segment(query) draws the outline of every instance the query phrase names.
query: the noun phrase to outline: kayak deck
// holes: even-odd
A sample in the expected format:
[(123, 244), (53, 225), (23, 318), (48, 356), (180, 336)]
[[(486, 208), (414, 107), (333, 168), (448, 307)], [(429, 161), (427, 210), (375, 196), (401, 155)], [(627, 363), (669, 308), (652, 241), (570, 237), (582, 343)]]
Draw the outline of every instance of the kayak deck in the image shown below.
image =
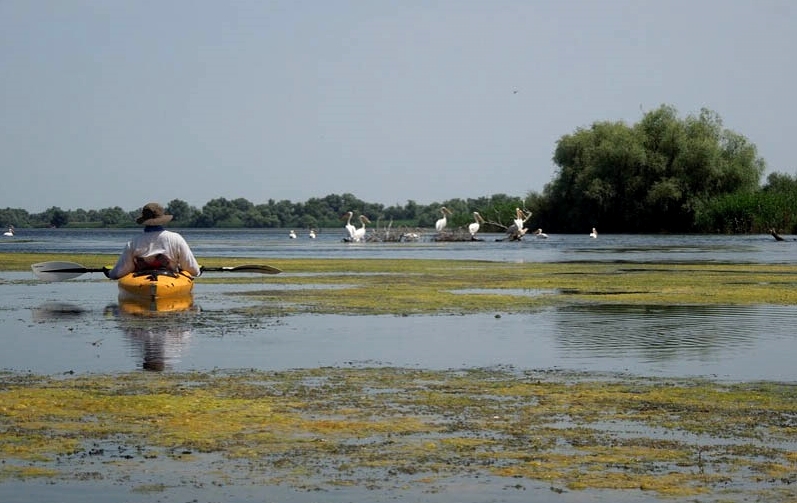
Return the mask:
[(142, 299), (148, 299), (152, 300), (184, 296), (188, 296), (192, 291), (194, 280), (192, 276), (184, 272), (176, 272), (165, 270), (153, 270), (134, 272), (124, 276), (117, 281), (119, 289), (121, 295)]

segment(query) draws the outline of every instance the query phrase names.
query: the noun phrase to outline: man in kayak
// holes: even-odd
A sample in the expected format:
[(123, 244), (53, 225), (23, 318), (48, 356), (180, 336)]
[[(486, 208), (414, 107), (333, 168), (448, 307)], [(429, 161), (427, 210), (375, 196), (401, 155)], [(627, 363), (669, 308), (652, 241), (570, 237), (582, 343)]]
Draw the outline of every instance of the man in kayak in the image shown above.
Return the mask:
[(118, 279), (132, 272), (147, 270), (166, 269), (174, 271), (185, 271), (194, 276), (199, 276), (201, 272), (200, 267), (185, 239), (178, 233), (164, 229), (163, 225), (172, 220), (173, 216), (165, 213), (164, 207), (157, 203), (148, 203), (142, 209), (141, 215), (136, 219), (137, 223), (145, 226), (144, 232), (128, 242), (113, 269), (104, 268), (104, 274), (111, 279)]

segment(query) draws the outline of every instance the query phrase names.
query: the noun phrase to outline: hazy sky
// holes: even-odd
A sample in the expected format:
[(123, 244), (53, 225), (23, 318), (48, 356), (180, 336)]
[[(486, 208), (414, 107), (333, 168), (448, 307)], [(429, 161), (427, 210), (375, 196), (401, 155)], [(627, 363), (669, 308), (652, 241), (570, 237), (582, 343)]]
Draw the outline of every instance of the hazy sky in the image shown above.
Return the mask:
[(362, 200), (390, 205), (473, 198), (501, 193), (521, 197), (530, 191), (539, 192), (555, 175), (552, 153), (559, 137), (602, 120), (638, 122), (644, 112), (663, 104), (675, 106), (681, 119), (706, 107), (720, 114), (725, 126), (752, 140), (771, 171), (794, 174), (797, 133), (797, 2), (768, 0), (383, 0), (240, 0), (0, 0), (0, 206), (39, 212), (50, 207), (96, 209), (118, 206), (133, 211), (147, 202), (181, 199), (199, 208), (214, 197), (245, 198), (258, 205), (272, 199), (298, 201), (350, 192)]

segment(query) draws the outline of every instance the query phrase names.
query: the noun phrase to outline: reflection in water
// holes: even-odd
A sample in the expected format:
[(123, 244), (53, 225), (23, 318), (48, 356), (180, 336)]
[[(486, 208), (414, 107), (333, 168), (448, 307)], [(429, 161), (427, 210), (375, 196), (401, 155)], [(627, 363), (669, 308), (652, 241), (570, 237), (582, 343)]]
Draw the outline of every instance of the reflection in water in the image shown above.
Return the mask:
[(180, 358), (191, 338), (191, 319), (200, 309), (193, 305), (193, 296), (188, 296), (151, 301), (147, 299), (128, 299), (120, 296), (118, 305), (109, 305), (106, 309), (106, 313), (117, 317), (127, 343), (132, 352), (142, 361), (142, 369), (150, 371), (162, 371), (179, 362)]
[(51, 321), (55, 321), (67, 319), (73, 319), (81, 316), (87, 311), (78, 305), (62, 302), (47, 302), (31, 310), (31, 318), (33, 322)]
[(754, 346), (759, 333), (776, 334), (783, 331), (783, 327), (793, 323), (795, 312), (792, 306), (686, 306), (582, 305), (557, 309), (554, 318), (554, 338), (567, 354), (576, 357), (615, 358), (619, 355), (634, 356), (642, 361), (654, 362), (683, 358), (716, 360), (722, 352), (741, 353)]

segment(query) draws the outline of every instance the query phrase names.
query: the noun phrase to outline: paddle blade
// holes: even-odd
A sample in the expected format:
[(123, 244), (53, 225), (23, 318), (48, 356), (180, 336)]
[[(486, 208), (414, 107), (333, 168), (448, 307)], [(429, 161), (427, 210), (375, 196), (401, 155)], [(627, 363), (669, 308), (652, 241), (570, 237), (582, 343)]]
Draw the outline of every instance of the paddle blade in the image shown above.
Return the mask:
[(77, 277), (91, 271), (80, 264), (72, 262), (58, 261), (31, 264), (34, 275), (43, 280), (48, 281), (63, 281)]
[(267, 265), (241, 265), (239, 266), (217, 267), (202, 267), (202, 272), (241, 272), (267, 274), (278, 274), (282, 272), (281, 270), (275, 267)]

